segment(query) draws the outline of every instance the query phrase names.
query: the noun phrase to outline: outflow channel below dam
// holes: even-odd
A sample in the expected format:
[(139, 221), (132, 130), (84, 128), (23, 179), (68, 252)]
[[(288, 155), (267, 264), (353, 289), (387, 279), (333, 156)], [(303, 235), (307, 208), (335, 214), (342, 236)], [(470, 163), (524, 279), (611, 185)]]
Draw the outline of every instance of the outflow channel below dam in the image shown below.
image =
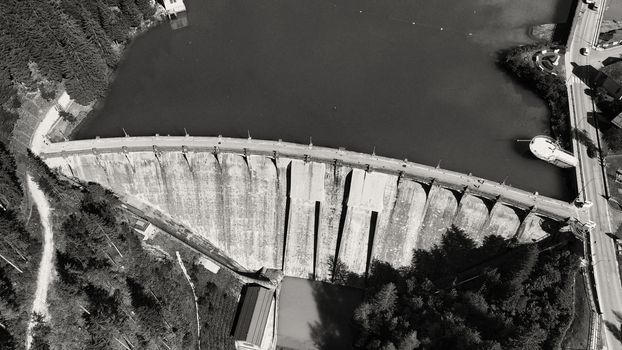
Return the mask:
[(99, 183), (117, 193), (132, 196), (172, 216), (218, 247), (247, 269), (272, 268), (283, 269), (285, 275), (305, 278), (328, 279), (335, 257), (353, 273), (365, 274), (374, 258), (397, 266), (409, 265), (414, 248), (428, 248), (437, 243), (451, 225), (462, 229), (478, 242), (486, 236), (495, 234), (507, 237), (517, 236), (521, 241), (537, 240), (547, 235), (542, 225), (545, 220), (565, 220), (576, 215), (575, 209), (569, 204), (475, 177), (398, 160), (342, 150), (280, 142), (208, 137), (160, 137), (156, 136), (72, 141), (47, 145), (39, 153), (47, 164), (68, 176)]

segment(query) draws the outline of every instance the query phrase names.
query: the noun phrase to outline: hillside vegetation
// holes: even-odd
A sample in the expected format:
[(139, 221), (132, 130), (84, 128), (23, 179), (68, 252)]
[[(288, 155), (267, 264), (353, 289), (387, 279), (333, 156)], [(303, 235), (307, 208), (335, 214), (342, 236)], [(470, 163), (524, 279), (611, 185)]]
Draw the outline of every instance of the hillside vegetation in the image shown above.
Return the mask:
[(103, 95), (112, 78), (112, 72), (119, 62), (122, 48), (128, 41), (137, 28), (154, 16), (155, 9), (149, 0), (4, 0), (0, 2), (0, 78), (0, 129), (6, 134), (10, 133), (18, 116), (17, 109), (21, 104), (21, 99), (17, 94), (18, 90), (24, 93), (39, 90), (44, 98), (50, 99), (54, 98), (55, 83), (63, 83), (70, 96), (81, 104), (87, 104)]
[(496, 236), (487, 237), (481, 247), (461, 231), (453, 228), (444, 237), (441, 244), (429, 251), (417, 250), (410, 267), (397, 270), (385, 264), (376, 263), (373, 269), (365, 302), (357, 309), (354, 316), (358, 337), (357, 346), (364, 349), (480, 349), (557, 349), (573, 317), (573, 289), (575, 272), (578, 268), (579, 254), (572, 252), (574, 242), (554, 242), (557, 246), (552, 249), (540, 247), (534, 244), (517, 246), (516, 242)]
[(541, 71), (534, 66), (532, 57), (536, 52), (548, 47), (542, 44), (531, 44), (500, 52), (500, 58), (499, 65), (514, 75), (521, 82), (532, 90), (542, 98), (546, 103), (550, 112), (550, 122), (552, 134), (566, 150), (571, 150), (571, 131), (570, 126), (568, 97), (564, 80), (558, 76), (555, 76)]
[[(241, 283), (224, 268), (215, 275), (196, 262), (192, 251), (182, 246), (178, 248), (196, 288), (202, 329), (201, 338), (197, 340), (197, 329), (194, 296), (175, 257), (165, 251), (146, 249), (141, 236), (130, 227), (112, 194), (95, 184), (80, 186), (61, 180), (38, 158), (30, 153), (25, 166), (52, 203), (56, 255), (54, 259), (56, 275), (48, 295), (50, 320), (39, 319), (33, 331), (33, 349), (113, 349), (120, 348), (149, 349), (195, 349), (199, 340), (205, 349), (232, 349), (233, 343), (230, 335)], [(0, 260), (0, 349), (22, 349), (24, 345), (26, 323), (29, 318), (41, 247), (39, 227), (29, 228), (28, 222), (37, 222), (35, 213), (20, 218), (19, 205), (24, 199), (20, 183), (14, 172), (15, 166), (9, 152), (0, 146), (0, 205), (0, 253), (7, 260)]]
[(0, 142), (0, 289), (0, 349), (19, 349), (24, 342), (26, 335), (26, 328), (32, 303), (37, 269), (41, 252), (41, 242), (36, 211), (30, 211), (26, 217), (20, 216), (20, 207), (24, 198), (23, 189), (15, 174), (15, 162), (12, 156)]

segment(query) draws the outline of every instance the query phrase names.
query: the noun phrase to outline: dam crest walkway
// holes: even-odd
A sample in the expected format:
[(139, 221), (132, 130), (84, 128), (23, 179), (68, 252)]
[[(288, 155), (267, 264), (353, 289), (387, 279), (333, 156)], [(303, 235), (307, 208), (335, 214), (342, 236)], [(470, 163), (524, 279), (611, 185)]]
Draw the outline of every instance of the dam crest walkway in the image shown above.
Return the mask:
[(526, 191), (501, 183), (449, 170), (381, 156), (339, 149), (277, 141), (218, 137), (174, 136), (151, 136), (141, 137), (100, 138), (88, 140), (79, 140), (44, 144), (38, 152), (43, 159), (82, 154), (121, 153), (153, 151), (155, 156), (160, 152), (177, 150), (185, 154), (195, 152), (226, 153), (237, 153), (245, 156), (256, 155), (274, 158), (284, 158), (301, 159), (306, 162), (337, 163), (363, 169), (368, 172), (380, 172), (404, 177), (454, 190), (465, 191), (473, 195), (496, 200), (505, 204), (558, 220), (574, 219), (578, 217), (578, 210), (573, 204)]

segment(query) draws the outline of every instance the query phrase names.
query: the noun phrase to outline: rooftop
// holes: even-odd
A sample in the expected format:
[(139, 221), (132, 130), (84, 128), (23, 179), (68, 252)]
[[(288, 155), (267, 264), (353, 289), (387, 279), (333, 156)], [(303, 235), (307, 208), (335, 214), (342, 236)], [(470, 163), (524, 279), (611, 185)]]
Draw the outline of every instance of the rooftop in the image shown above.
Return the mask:
[(273, 291), (256, 285), (251, 285), (246, 288), (246, 292), (242, 301), (242, 305), (236, 325), (234, 333), (234, 339), (260, 346), (262, 341), (271, 305), (273, 295)]

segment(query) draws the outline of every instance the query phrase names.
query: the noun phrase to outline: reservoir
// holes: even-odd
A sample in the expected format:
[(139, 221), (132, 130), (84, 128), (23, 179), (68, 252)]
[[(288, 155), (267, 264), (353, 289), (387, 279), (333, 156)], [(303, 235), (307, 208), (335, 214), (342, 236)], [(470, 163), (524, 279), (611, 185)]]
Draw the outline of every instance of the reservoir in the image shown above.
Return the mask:
[(548, 112), (543, 102), (496, 66), (497, 51), (530, 42), (526, 29), (533, 24), (566, 22), (572, 6), (570, 1), (510, 0), (252, 0), (187, 0), (189, 26), (175, 31), (165, 24), (151, 30), (133, 42), (118, 70), (118, 74), (101, 109), (76, 132), (76, 139), (121, 136), (124, 128), (130, 135), (182, 135), (185, 128), (191, 135), (247, 137), (249, 131), (253, 138), (308, 143), (311, 136), (313, 144), (371, 153), (397, 158), (468, 173), (550, 196), (565, 199), (569, 197), (567, 173), (532, 156), (527, 143), (515, 141), (549, 133)]

